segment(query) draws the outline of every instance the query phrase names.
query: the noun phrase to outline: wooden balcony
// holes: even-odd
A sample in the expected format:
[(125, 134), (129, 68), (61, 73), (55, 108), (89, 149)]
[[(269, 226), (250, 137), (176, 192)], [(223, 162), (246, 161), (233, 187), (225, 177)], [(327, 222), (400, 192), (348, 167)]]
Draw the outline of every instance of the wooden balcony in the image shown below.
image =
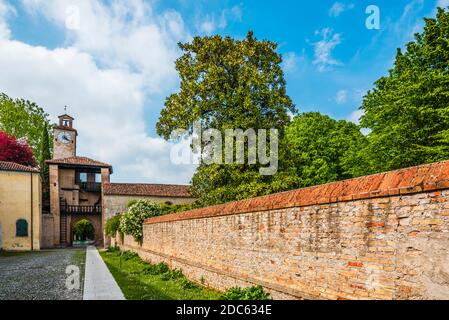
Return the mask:
[(79, 182), (80, 189), (84, 190), (88, 192), (101, 192), (101, 183), (93, 182)]
[(88, 215), (92, 215), (101, 214), (102, 212), (102, 207), (99, 205), (90, 206), (74, 205), (68, 205), (61, 203), (60, 208), (61, 214), (69, 214)]

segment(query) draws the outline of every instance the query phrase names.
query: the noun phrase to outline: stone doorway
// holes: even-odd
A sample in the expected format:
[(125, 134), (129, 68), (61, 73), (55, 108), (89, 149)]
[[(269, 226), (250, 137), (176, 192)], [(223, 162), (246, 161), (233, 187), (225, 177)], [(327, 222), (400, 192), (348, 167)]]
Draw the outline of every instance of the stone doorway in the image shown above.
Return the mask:
[[(68, 242), (68, 246), (89, 245), (94, 245), (101, 246), (103, 243), (102, 222), (101, 224), (102, 219), (101, 215), (78, 215), (69, 217), (70, 223), (68, 223), (69, 229), (67, 233), (69, 235)], [(93, 239), (89, 239), (92, 241), (79, 241), (75, 241), (75, 227), (79, 221), (87, 220), (92, 226), (93, 230)]]

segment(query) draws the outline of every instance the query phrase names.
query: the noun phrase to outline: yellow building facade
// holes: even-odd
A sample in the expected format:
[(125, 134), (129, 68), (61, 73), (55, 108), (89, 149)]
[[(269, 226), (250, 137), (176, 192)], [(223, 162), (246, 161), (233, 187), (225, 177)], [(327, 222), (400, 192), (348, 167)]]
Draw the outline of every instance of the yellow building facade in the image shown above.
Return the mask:
[(41, 231), (42, 219), (42, 211), (41, 178), (38, 170), (13, 163), (0, 161), (0, 250), (11, 251), (21, 251), (40, 250)]

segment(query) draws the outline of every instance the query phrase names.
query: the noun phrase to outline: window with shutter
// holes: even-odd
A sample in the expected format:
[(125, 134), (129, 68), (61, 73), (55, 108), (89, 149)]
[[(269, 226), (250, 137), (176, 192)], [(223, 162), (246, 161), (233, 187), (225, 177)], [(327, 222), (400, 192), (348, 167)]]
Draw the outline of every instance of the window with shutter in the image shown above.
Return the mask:
[(27, 221), (23, 219), (19, 219), (16, 223), (16, 236), (19, 237), (28, 237), (28, 223)]

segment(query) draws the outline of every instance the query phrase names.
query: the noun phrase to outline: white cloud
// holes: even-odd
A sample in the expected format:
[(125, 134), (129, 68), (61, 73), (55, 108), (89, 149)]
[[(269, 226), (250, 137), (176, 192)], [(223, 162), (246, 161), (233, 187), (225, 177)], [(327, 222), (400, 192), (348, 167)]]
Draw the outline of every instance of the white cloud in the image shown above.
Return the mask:
[(342, 41), (340, 33), (334, 33), (332, 29), (328, 28), (321, 29), (323, 30), (316, 31), (316, 34), (321, 35), (322, 38), (323, 39), (313, 44), (314, 46), (315, 59), (313, 62), (318, 68), (319, 72), (328, 71), (329, 67), (334, 66), (341, 65), (341, 62), (332, 57), (332, 52)]
[(41, 47), (35, 47), (15, 41), (4, 40), (0, 42), (0, 68), (7, 76), (0, 76), (0, 87), (14, 97), (23, 97), (37, 102), (47, 110), (55, 120), (55, 115), (62, 113), (62, 106), (68, 103), (70, 112), (76, 118), (75, 125), (79, 132), (78, 143), (78, 154), (92, 157), (112, 164), (117, 168), (112, 180), (137, 181), (147, 178), (154, 182), (172, 182), (187, 183), (195, 168), (171, 165), (169, 160), (170, 144), (160, 138), (153, 138), (146, 134), (143, 108), (142, 77), (116, 69), (101, 70), (96, 65), (91, 56), (74, 48), (49, 50)]
[(344, 12), (352, 9), (355, 7), (354, 4), (346, 4), (339, 2), (335, 2), (331, 8), (329, 10), (329, 16), (333, 17), (337, 17), (341, 15)]
[(0, 0), (0, 39), (6, 39), (10, 37), (10, 30), (6, 20), (7, 20), (8, 17), (16, 14), (16, 10), (8, 3), (3, 0)]
[(174, 85), (177, 78), (173, 64), (179, 53), (176, 40), (185, 40), (190, 37), (184, 25), (183, 20), (179, 13), (175, 11), (167, 11), (159, 15), (154, 14), (150, 5), (142, 0), (134, 0), (130, 1), (118, 0), (112, 1), (110, 6), (104, 5), (102, 1), (97, 0), (93, 1), (85, 0), (77, 1), (75, 7), (72, 0), (21, 0), (28, 10), (36, 14), (41, 14), (62, 27), (66, 26), (73, 13), (72, 7), (79, 11), (79, 28), (75, 30), (67, 30), (71, 45), (94, 56), (100, 64), (113, 68), (128, 69), (131, 73), (136, 71), (144, 77), (144, 85), (151, 92), (158, 92), (168, 85)]
[(289, 52), (283, 55), (283, 68), (285, 72), (290, 72), (294, 71), (297, 67), (298, 63), (298, 56), (293, 52)]
[(202, 33), (209, 35), (213, 33), (217, 30), (226, 28), (229, 21), (241, 21), (242, 17), (242, 10), (240, 6), (235, 6), (229, 9), (223, 9), (218, 15), (214, 13), (208, 14), (204, 17), (197, 18), (197, 29)]
[(338, 104), (343, 104), (347, 102), (348, 100), (348, 91), (346, 90), (339, 90), (336, 95), (335, 100), (337, 103)]
[(364, 110), (360, 109), (357, 110), (351, 113), (348, 119), (348, 121), (352, 122), (358, 125), (360, 124), (360, 120), (361, 118), (364, 114)]
[(439, 7), (446, 8), (449, 6), (449, 0), (437, 0), (437, 5), (435, 6)]
[[(79, 132), (78, 143), (78, 154), (111, 163), (115, 168), (113, 181), (133, 182), (188, 183), (196, 167), (175, 165), (170, 162), (170, 144), (162, 139), (151, 137), (147, 132), (145, 112), (158, 113), (161, 101), (154, 102), (156, 95), (165, 95), (175, 90), (178, 78), (174, 68), (174, 61), (179, 53), (176, 43), (188, 39), (189, 34), (178, 12), (168, 11), (156, 16), (147, 2), (140, 0), (127, 1), (115, 0), (107, 8), (101, 0), (76, 2), (79, 7), (80, 17), (79, 30), (67, 30), (67, 42), (64, 48), (51, 49), (31, 45), (5, 37), (0, 38), (0, 90), (11, 96), (29, 99), (44, 107), (54, 121), (63, 111), (63, 106), (68, 104), (70, 113), (76, 118), (75, 125)], [(61, 0), (57, 1), (23, 0), (23, 4), (34, 14), (45, 16), (49, 21), (64, 27), (69, 1)], [(0, 27), (3, 20), (0, 14)]]

